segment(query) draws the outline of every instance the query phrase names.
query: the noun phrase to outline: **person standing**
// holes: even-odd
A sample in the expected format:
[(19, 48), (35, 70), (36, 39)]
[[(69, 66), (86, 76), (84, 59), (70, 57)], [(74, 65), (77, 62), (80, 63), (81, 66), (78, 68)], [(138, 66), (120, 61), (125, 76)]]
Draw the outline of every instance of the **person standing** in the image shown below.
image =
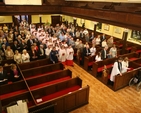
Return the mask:
[(22, 61), (23, 63), (30, 62), (30, 58), (29, 54), (28, 54), (26, 49), (24, 49), (23, 52), (22, 57)]
[(109, 52), (110, 58), (118, 57), (117, 56), (117, 49), (115, 44), (114, 43), (113, 47), (110, 48)]
[(123, 61), (122, 57), (119, 57), (117, 61), (114, 63), (111, 73), (110, 77), (110, 81), (113, 82), (115, 81), (115, 76), (119, 75), (122, 76), (122, 61)]
[(74, 51), (72, 47), (71, 46), (70, 44), (69, 46), (66, 50), (67, 56), (67, 62), (66, 62), (68, 66), (73, 66), (73, 57)]
[(62, 63), (63, 64), (65, 65), (66, 63), (66, 57), (67, 53), (66, 55), (66, 50), (64, 46), (62, 45), (61, 49), (59, 51), (59, 59)]
[(49, 57), (51, 61), (53, 64), (58, 63), (58, 50), (57, 52), (56, 47), (53, 47), (49, 55)]
[(104, 60), (107, 58), (107, 51), (108, 47), (106, 45), (103, 50), (101, 52), (101, 59)]

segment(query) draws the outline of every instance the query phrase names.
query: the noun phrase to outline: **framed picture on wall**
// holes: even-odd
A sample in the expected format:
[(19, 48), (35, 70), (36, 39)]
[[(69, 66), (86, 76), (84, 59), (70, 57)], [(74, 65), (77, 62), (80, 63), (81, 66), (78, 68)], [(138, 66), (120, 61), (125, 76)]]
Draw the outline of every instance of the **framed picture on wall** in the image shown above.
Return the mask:
[(105, 24), (104, 26), (104, 30), (109, 31), (110, 27), (110, 25), (109, 24)]
[(115, 27), (114, 32), (118, 34), (121, 34), (121, 28), (117, 27)]

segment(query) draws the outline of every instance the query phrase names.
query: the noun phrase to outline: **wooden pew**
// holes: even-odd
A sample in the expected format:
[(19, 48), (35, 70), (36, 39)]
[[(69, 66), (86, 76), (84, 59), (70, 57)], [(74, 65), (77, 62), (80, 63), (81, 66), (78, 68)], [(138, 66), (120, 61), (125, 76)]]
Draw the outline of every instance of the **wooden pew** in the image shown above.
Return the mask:
[(40, 88), (48, 85), (57, 83), (67, 80), (71, 79), (72, 75), (72, 72), (71, 71), (67, 69), (68, 70), (63, 70), (59, 72), (53, 73), (48, 75), (48, 74), (43, 76), (39, 76), (33, 79), (28, 79), (27, 81), (28, 85), (31, 90)]
[[(82, 84), (82, 80), (78, 77), (74, 78), (73, 78), (69, 80), (65, 81), (55, 84), (44, 87), (37, 90), (38, 89), (35, 89), (31, 90), (33, 94), (33, 95), (35, 98), (37, 104), (42, 103), (55, 98), (59, 96), (61, 96), (74, 91), (79, 89), (80, 87), (81, 89)], [(37, 99), (42, 99), (41, 103), (40, 101), (39, 103)]]
[(141, 69), (140, 65), (137, 64), (133, 62), (130, 62), (129, 65), (129, 67), (133, 68), (133, 70), (123, 73), (122, 76), (117, 75), (116, 77), (115, 75), (115, 80), (113, 88), (114, 91), (116, 91), (122, 88), (127, 86), (129, 83), (130, 79), (134, 76), (136, 76), (134, 75), (138, 73), (137, 72)]
[(116, 45), (118, 49), (122, 49), (123, 45), (123, 40), (118, 40), (120, 41), (116, 41), (115, 44)]
[[(89, 86), (88, 86), (81, 88), (77, 89), (79, 90), (72, 91), (68, 93), (67, 94), (67, 90), (66, 93), (66, 94), (60, 96), (56, 94), (68, 89), (68, 92), (72, 87), (76, 87), (72, 85), (76, 85), (80, 86), (74, 81), (75, 80), (71, 81), (75, 83), (67, 82), (69, 83), (68, 85), (63, 83), (62, 82), (59, 86), (53, 87), (55, 86), (50, 86), (47, 88), (47, 87), (42, 89), (40, 91), (36, 90), (38, 91), (32, 91), (34, 96), (35, 96), (35, 100), (36, 99), (41, 96), (42, 98), (43, 99), (48, 97), (51, 96), (47, 94), (51, 93), (54, 92), (52, 95), (57, 95), (55, 98), (51, 99), (50, 100), (38, 103), (35, 104), (37, 104), (36, 107), (33, 107), (29, 109), (29, 111), (33, 111), (37, 110), (40, 111), (36, 113), (41, 113), (40, 110), (40, 109), (45, 107), (52, 106), (53, 104), (54, 108), (54, 112), (52, 113), (68, 113), (70, 111), (82, 106), (86, 104), (88, 104), (89, 90)], [(49, 88), (53, 90), (50, 91), (46, 90), (46, 89), (48, 89)], [(56, 92), (53, 91), (57, 90), (58, 88), (58, 91)], [(60, 91), (60, 89), (61, 89), (63, 88), (63, 90)], [(70, 86), (70, 88), (69, 88), (66, 86)], [(55, 87), (54, 88), (54, 89), (51, 88)], [(66, 87), (68, 88), (66, 89), (65, 87)], [(44, 93), (46, 94), (41, 94)], [(48, 112), (51, 113), (53, 112)], [(73, 84), (71, 85), (69, 84)], [(62, 87), (64, 86), (64, 88)], [(44, 91), (43, 89), (44, 89), (45, 89)], [(42, 97), (43, 96), (45, 97)]]
[(18, 64), (20, 69), (23, 70), (36, 67), (41, 66), (47, 65), (52, 63), (51, 62), (50, 59), (41, 59), (43, 60), (38, 60), (26, 63)]
[(95, 56), (91, 56), (93, 57), (90, 56), (89, 57), (85, 57), (84, 60), (84, 69), (87, 70), (88, 70), (88, 67), (93, 65), (93, 64), (95, 60)]
[(124, 57), (122, 58), (129, 57), (127, 58), (131, 61), (135, 61), (134, 60), (138, 59), (138, 54), (134, 52), (132, 53), (125, 54), (123, 55), (119, 55), (119, 57)]
[(10, 60), (3, 60), (1, 63), (2, 66), (5, 66), (5, 64), (11, 65), (9, 64), (15, 64), (16, 62), (12, 59), (8, 59)]
[[(3, 69), (7, 72), (8, 76), (8, 83), (10, 84), (12, 80), (10, 73), (11, 67), (11, 65), (7, 65), (9, 66), (3, 66)], [(17, 66), (17, 68), (19, 71), (19, 75), (21, 75), (19, 68)], [(16, 65), (17, 65), (17, 64), (16, 63)]]
[(135, 60), (133, 61), (141, 66), (141, 58), (139, 58)]
[(93, 67), (92, 72), (93, 76), (97, 77), (97, 75), (103, 71), (104, 67), (105, 64), (107, 68), (111, 68), (116, 60), (118, 59), (116, 58), (110, 58), (102, 61), (96, 62), (93, 63)]
[[(17, 96), (18, 97), (22, 97), (23, 95), (27, 95), (28, 93), (29, 92), (27, 87), (24, 81), (22, 80), (17, 82), (16, 82), (12, 84), (8, 84), (0, 86), (0, 98), (2, 106), (6, 106), (7, 105), (15, 100), (17, 101), (18, 100)], [(20, 100), (22, 99), (19, 98)], [(26, 99), (25, 97), (24, 99)]]
[(64, 69), (64, 67), (62, 63), (55, 63), (57, 64), (53, 64), (42, 66), (37, 67), (24, 70), (22, 70), (22, 72), (24, 76), (25, 79), (28, 79), (31, 78), (29, 79), (33, 78), (37, 78), (35, 77), (40, 76), (44, 74), (47, 74), (60, 71)]

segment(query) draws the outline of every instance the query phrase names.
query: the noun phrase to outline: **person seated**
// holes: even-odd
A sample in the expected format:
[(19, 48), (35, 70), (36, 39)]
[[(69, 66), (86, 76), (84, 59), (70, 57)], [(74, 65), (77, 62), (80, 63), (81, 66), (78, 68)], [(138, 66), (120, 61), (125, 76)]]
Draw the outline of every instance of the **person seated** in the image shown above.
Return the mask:
[(11, 77), (11, 81), (14, 82), (18, 81), (22, 78), (21, 77), (18, 70), (16, 65), (14, 64), (11, 65), (10, 73)]
[(6, 71), (2, 69), (4, 68), (1, 66), (0, 67), (0, 85), (7, 84), (8, 82), (8, 76)]

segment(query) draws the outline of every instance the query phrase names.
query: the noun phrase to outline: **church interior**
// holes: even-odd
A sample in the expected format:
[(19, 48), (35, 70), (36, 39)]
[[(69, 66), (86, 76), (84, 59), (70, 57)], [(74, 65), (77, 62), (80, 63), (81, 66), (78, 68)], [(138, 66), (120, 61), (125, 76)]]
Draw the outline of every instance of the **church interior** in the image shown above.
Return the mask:
[[(0, 0), (0, 78), (0, 113), (141, 113), (141, 36), (141, 0), (61, 0)], [(114, 80), (110, 78), (115, 64), (121, 56), (125, 60), (126, 57), (128, 64), (125, 71), (114, 74)], [(16, 62), (15, 58), (16, 52), (17, 50), (21, 56), (21, 60)], [(62, 48), (65, 48), (66, 54), (65, 63), (63, 60), (65, 54), (60, 52)], [(29, 53), (29, 61), (23, 57), (24, 53)], [(7, 52), (7, 48), (11, 48), (13, 56), (12, 57), (8, 57), (11, 53)], [(51, 52), (54, 52), (53, 47), (56, 47), (57, 53), (52, 53), (58, 55), (51, 56)], [(67, 50), (71, 44), (72, 52), (67, 53)], [(116, 48), (116, 55), (111, 49), (114, 45)], [(3, 79), (2, 76), (4, 75), (5, 69), (8, 77)], [(107, 54), (102, 57), (102, 51)], [(100, 60), (95, 58), (100, 54)], [(12, 66), (16, 66), (16, 71), (14, 70)], [(16, 48), (14, 48), (15, 43), (18, 43)], [(119, 64), (116, 68), (120, 71)], [(91, 51), (93, 47), (97, 50)], [(72, 55), (72, 59), (67, 56)], [(13, 73), (14, 78), (10, 77)], [(49, 53), (46, 52), (49, 47)], [(58, 57), (57, 61), (53, 60)], [(85, 49), (87, 53), (83, 53)], [(36, 51), (38, 55), (36, 57)], [(116, 56), (112, 56), (113, 53)], [(17, 72), (19, 75), (17, 78)]]

